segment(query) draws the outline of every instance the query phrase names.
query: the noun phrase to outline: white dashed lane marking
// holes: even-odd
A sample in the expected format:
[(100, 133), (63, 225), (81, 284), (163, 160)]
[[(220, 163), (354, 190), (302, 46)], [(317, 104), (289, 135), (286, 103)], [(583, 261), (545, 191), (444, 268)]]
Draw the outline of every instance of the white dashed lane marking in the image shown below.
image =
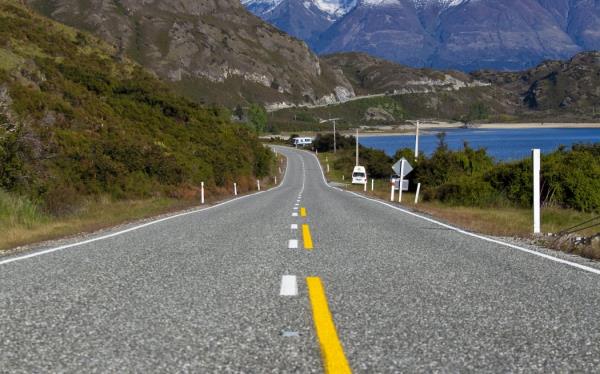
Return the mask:
[(298, 293), (297, 280), (296, 276), (292, 275), (285, 275), (283, 276), (282, 276), (280, 292), (280, 296), (296, 296)]
[(298, 240), (294, 239), (290, 239), (292, 240), (289, 240), (288, 248), (291, 249), (297, 249), (298, 247)]
[(296, 224), (291, 224), (291, 230), (296, 230), (298, 229), (298, 225)]

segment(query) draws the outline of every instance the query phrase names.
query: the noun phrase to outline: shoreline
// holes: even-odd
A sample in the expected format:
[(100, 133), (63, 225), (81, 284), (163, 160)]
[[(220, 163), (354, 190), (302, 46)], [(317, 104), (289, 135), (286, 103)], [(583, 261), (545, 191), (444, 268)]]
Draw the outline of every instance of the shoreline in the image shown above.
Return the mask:
[[(600, 123), (510, 123), (506, 124), (500, 123), (492, 123), (476, 125), (467, 129), (472, 130), (497, 130), (508, 129), (512, 130), (527, 129), (600, 129)], [(439, 123), (427, 124), (421, 124), (419, 129), (423, 131), (423, 134), (430, 134), (436, 130), (453, 129), (459, 129), (464, 128), (462, 123)], [(359, 136), (368, 137), (379, 137), (402, 136), (416, 136), (416, 132), (414, 129), (403, 132), (395, 132), (385, 131), (379, 132), (375, 131), (371, 132), (361, 132)], [(351, 135), (354, 133), (348, 133), (344, 135)]]

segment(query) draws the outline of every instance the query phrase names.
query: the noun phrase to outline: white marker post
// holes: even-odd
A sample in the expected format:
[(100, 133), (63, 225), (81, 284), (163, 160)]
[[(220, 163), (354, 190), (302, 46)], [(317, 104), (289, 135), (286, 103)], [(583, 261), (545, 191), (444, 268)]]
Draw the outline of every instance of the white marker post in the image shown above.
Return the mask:
[(258, 191), (261, 191), (260, 180), (257, 180), (257, 187)]
[(373, 193), (374, 189), (374, 180), (372, 177), (371, 182), (371, 190)]
[(391, 186), (391, 194), (390, 201), (393, 202), (394, 202), (395, 196), (395, 187), (393, 183)]
[(541, 234), (540, 209), (540, 171), (541, 167), (540, 154), (540, 149), (532, 149), (533, 157), (533, 206), (534, 234)]
[(400, 180), (399, 189), (399, 198), (398, 202), (401, 203), (402, 201), (403, 184), (404, 176), (404, 161), (402, 161), (401, 166)]
[(368, 182), (369, 181), (365, 180), (364, 187), (364, 192), (367, 192), (367, 188)]
[(418, 204), (419, 197), (421, 185), (421, 183), (418, 183), (415, 197), (415, 205)]
[(330, 173), (330, 166), (328, 162), (327, 167), (327, 173)]
[(205, 202), (204, 186), (204, 182), (201, 182), (201, 204), (204, 204)]
[(234, 182), (234, 195), (236, 196), (238, 195), (237, 190), (237, 183)]
[(276, 186), (277, 184), (277, 176), (274, 176), (274, 180)]

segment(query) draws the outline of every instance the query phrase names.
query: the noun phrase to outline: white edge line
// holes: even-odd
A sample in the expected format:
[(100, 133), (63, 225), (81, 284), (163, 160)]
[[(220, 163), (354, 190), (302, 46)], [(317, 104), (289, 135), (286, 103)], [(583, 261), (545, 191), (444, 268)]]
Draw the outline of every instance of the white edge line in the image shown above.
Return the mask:
[(484, 236), (469, 232), (464, 230), (415, 213), (379, 200), (374, 199), (349, 191), (345, 191), (335, 187), (330, 186), (327, 182), (323, 169), (317, 157), (313, 154), (304, 150), (316, 159), (319, 166), (324, 184), (330, 188), (342, 192), (346, 192), (366, 200), (383, 205), (409, 215), (435, 224), (462, 234), (468, 236), (521, 251), (530, 254), (537, 256), (559, 263), (583, 270), (591, 273), (600, 275), (600, 269), (594, 268), (566, 260), (553, 256), (529, 249)]
[(277, 190), (283, 186), (288, 175), (287, 171), (289, 166), (289, 158), (286, 156), (286, 165), (285, 174), (283, 179), (278, 186), (273, 187), (267, 190), (246, 195), (204, 208), (178, 214), (170, 216), (126, 229), (124, 230), (79, 242), (69, 244), (53, 248), (43, 250), (16, 257), (12, 257), (0, 261), (0, 265), (3, 265), (59, 251), (107, 239), (125, 234), (134, 231), (166, 221), (185, 216), (204, 212), (235, 202), (245, 199), (258, 196), (265, 193)]
[(283, 276), (282, 276), (280, 292), (280, 296), (297, 296), (298, 293), (297, 280), (296, 276), (292, 275), (285, 275)]

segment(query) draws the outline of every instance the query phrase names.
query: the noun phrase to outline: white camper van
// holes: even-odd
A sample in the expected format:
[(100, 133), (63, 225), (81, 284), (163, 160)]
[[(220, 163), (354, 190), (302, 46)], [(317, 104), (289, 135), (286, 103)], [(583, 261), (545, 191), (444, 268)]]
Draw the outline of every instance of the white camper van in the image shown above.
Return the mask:
[(366, 184), (367, 182), (367, 176), (365, 167), (361, 166), (355, 166), (352, 175), (352, 184)]
[(296, 147), (303, 146), (311, 145), (313, 141), (313, 139), (309, 137), (295, 137), (297, 138), (293, 138), (293, 143)]

